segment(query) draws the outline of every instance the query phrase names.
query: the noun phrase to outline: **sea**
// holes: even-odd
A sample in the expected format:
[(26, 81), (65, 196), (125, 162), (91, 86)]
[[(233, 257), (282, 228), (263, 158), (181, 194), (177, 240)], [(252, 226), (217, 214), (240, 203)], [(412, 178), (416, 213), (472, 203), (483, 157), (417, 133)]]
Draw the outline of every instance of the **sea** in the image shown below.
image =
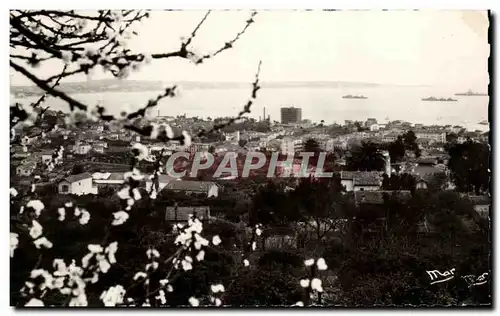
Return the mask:
[[(396, 120), (402, 120), (417, 124), (459, 125), (471, 130), (489, 131), (489, 125), (483, 125), (478, 122), (488, 121), (489, 96), (455, 96), (454, 93), (465, 92), (433, 87), (371, 87), (367, 88), (323, 87), (302, 87), (264, 87), (258, 91), (257, 98), (251, 108), (252, 112), (248, 116), (258, 119), (268, 114), (272, 120), (280, 121), (280, 107), (294, 107), (302, 108), (302, 118), (318, 123), (322, 120), (327, 124), (343, 124), (345, 120), (356, 120), (363, 121), (369, 118), (375, 118), (380, 123)], [(154, 115), (167, 116), (185, 115), (189, 117), (212, 118), (234, 116), (243, 108), (251, 94), (250, 87), (212, 88), (185, 88), (181, 86), (176, 97), (161, 100)], [(151, 91), (141, 92), (116, 92), (80, 93), (71, 95), (76, 99), (91, 106), (99, 104), (105, 107), (110, 114), (118, 115), (121, 111), (132, 111), (144, 106), (148, 100), (156, 97), (161, 92)], [(50, 105), (51, 109), (67, 111), (69, 107), (63, 100), (48, 98), (44, 105)], [(421, 99), (429, 96), (458, 99), (456, 102), (422, 101)], [(368, 99), (343, 99), (342, 95), (365, 95)], [(24, 99), (30, 101), (37, 100), (36, 96)]]

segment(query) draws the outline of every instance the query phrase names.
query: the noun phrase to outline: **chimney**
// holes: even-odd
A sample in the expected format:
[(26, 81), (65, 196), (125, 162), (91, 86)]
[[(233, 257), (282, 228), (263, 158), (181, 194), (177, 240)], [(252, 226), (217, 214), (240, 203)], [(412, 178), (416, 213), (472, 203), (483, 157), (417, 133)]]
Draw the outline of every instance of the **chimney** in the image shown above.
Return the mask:
[(263, 117), (262, 117), (265, 122), (266, 119), (266, 115), (265, 106), (263, 109)]

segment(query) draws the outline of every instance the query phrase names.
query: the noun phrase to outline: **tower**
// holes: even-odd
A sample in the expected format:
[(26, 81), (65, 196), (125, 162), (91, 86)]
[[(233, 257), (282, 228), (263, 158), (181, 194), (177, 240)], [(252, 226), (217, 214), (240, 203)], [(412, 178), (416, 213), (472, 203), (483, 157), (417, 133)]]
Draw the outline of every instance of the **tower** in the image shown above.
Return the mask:
[(263, 116), (262, 117), (265, 122), (266, 119), (266, 115), (265, 106), (263, 109)]

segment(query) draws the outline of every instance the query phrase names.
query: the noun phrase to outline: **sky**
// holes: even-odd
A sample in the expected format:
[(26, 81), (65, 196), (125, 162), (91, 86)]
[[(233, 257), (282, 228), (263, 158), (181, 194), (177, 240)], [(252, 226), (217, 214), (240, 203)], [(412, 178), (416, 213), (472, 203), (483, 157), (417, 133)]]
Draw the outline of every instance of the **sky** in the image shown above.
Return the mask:
[[(411, 85), (427, 85), (486, 91), (489, 80), (488, 71), (488, 60), (490, 49), (487, 38), (488, 20), (486, 11), (381, 11), (367, 10), (363, 11), (260, 11), (255, 18), (255, 22), (234, 46), (214, 59), (197, 66), (185, 60), (175, 59), (156, 61), (133, 74), (129, 79), (179, 81), (252, 82), (260, 59), (262, 62), (261, 81), (348, 81)], [(129, 41), (129, 47), (136, 52), (158, 53), (178, 49), (180, 37), (189, 35), (206, 11), (154, 11), (150, 18), (135, 28), (140, 35)], [(244, 25), (249, 15), (249, 11), (213, 11), (192, 43), (195, 50), (204, 53), (214, 51), (235, 35)], [(55, 62), (35, 70), (41, 76), (53, 75), (61, 66)], [(16, 85), (28, 83), (22, 76), (11, 72), (11, 83)], [(73, 80), (85, 80), (84, 76)], [(96, 79), (102, 77), (97, 73)]]

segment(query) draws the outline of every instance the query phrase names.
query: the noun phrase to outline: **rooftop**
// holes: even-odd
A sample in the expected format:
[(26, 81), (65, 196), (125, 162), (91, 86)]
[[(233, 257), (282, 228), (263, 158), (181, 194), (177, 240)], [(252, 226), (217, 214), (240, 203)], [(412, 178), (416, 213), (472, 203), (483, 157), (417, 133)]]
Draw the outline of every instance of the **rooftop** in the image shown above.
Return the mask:
[(180, 180), (176, 181), (172, 181), (168, 182), (164, 189), (170, 190), (187, 191), (197, 192), (204, 193), (208, 192), (209, 188), (216, 184), (215, 182), (205, 181), (189, 181)]
[(87, 172), (79, 174), (69, 176), (63, 179), (62, 181), (66, 181), (70, 183), (72, 183), (80, 181), (85, 179), (92, 178), (92, 175), (89, 173), (85, 173)]

